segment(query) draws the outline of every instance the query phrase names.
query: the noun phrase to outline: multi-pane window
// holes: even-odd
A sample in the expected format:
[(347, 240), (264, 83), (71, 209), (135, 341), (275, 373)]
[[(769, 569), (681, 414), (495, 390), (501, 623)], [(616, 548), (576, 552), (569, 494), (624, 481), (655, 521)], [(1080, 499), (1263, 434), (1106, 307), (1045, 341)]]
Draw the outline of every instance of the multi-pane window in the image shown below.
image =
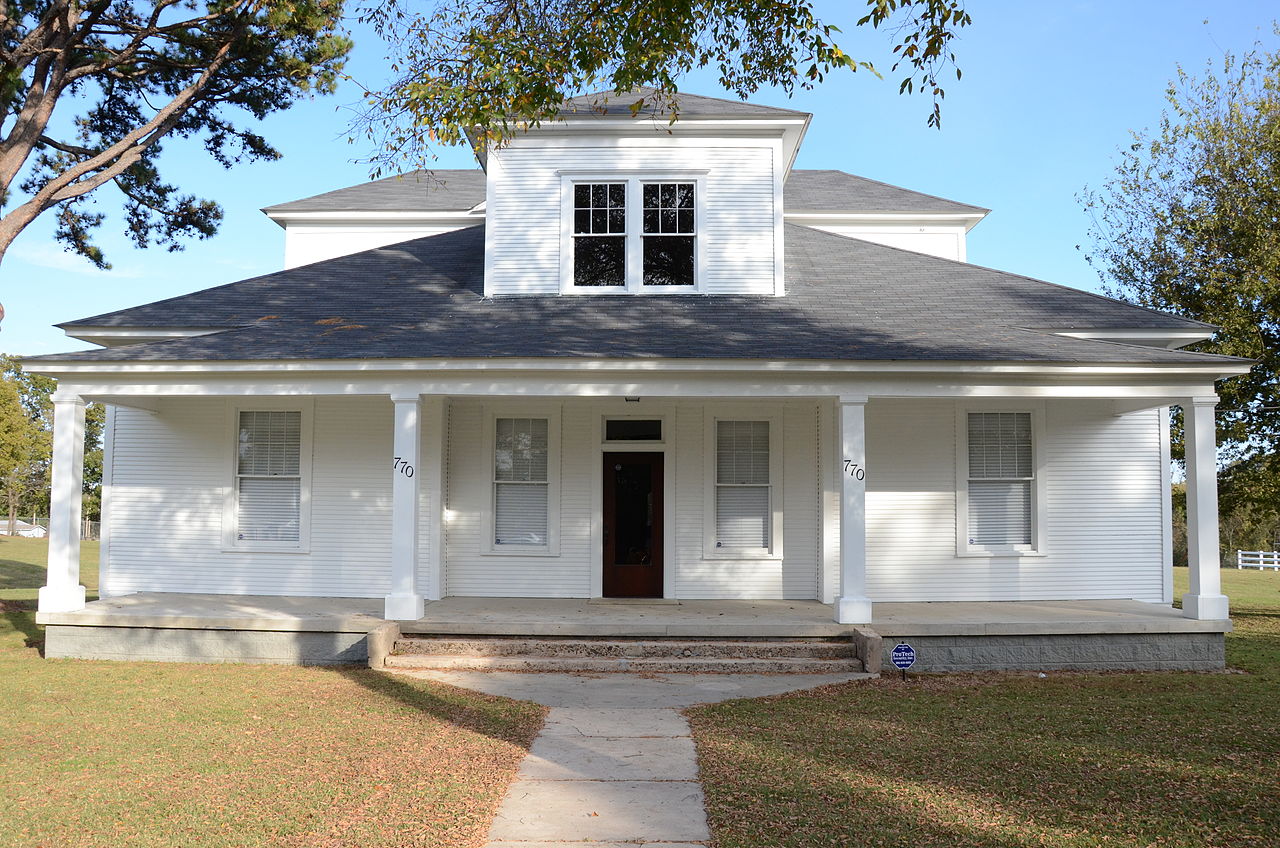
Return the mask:
[(979, 412), (967, 414), (968, 474), (968, 541), (971, 546), (1000, 548), (1031, 545), (1033, 537), (1033, 499), (1034, 465), (1032, 420), (1029, 412)]
[(496, 418), (495, 426), (493, 477), (494, 493), (494, 544), (498, 546), (516, 545), (544, 546), (548, 544), (549, 461), (548, 418)]
[(694, 291), (698, 281), (697, 180), (646, 181), (634, 176), (619, 181), (566, 182), (571, 205), (565, 208), (571, 218), (565, 257), (571, 261), (565, 270), (572, 288), (614, 293), (667, 292), (678, 286)]
[(573, 264), (574, 284), (578, 286), (624, 286), (626, 282), (626, 183), (585, 183), (574, 185), (574, 259)]
[(716, 421), (715, 502), (715, 548), (765, 552), (770, 549), (772, 522), (770, 469), (770, 421), (728, 421)]
[(694, 182), (644, 183), (643, 192), (642, 238), (643, 244), (643, 285), (694, 285), (694, 266), (695, 233)]
[(240, 542), (300, 542), (302, 481), (301, 472), (301, 444), (302, 414), (297, 411), (240, 411), (238, 418), (238, 438), (236, 480), (236, 540)]

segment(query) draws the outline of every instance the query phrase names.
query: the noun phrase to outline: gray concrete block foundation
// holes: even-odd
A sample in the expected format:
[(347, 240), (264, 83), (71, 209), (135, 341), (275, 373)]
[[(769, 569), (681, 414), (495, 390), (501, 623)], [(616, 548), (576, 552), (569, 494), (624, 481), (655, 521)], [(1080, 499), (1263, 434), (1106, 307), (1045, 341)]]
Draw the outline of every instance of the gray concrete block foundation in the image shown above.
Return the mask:
[(289, 631), (52, 625), (47, 625), (45, 635), (45, 657), (52, 658), (188, 662), (221, 662), (312, 665), (366, 664), (369, 656), (367, 633), (360, 632)]
[(906, 642), (916, 650), (916, 659), (912, 672), (998, 671), (1007, 670), (1047, 671), (1052, 670), (1216, 671), (1225, 669), (1224, 636), (1219, 632), (1186, 632), (1180, 633), (1057, 634), (943, 636), (885, 636), (883, 643), (883, 669), (894, 671), (889, 655), (897, 643)]

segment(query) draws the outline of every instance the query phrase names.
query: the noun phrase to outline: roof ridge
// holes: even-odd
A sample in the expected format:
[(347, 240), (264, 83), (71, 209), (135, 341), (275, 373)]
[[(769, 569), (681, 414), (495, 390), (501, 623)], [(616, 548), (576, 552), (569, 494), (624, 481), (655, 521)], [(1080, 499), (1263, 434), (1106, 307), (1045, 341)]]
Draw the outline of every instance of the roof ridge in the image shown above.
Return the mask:
[[(811, 117), (812, 113), (800, 110), (757, 103), (743, 98), (734, 99), (727, 97), (721, 97), (674, 89), (671, 93), (678, 103), (680, 97), (710, 103), (722, 103), (741, 108), (745, 106), (764, 111)], [(636, 95), (642, 99), (661, 90), (657, 86), (639, 85), (623, 90), (607, 88), (575, 95), (564, 100), (559, 108), (562, 114), (574, 102), (603, 96), (606, 107), (610, 101)]]

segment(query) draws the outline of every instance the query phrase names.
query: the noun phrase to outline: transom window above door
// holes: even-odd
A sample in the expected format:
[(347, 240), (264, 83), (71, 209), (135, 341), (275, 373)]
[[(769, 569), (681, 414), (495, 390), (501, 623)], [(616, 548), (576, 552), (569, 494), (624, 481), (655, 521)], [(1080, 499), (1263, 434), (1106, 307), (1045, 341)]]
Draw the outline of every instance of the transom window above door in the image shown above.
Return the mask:
[(566, 211), (569, 225), (566, 229), (564, 268), (567, 292), (607, 294), (673, 293), (698, 291), (700, 251), (698, 241), (700, 181), (696, 178), (651, 179), (634, 177), (623, 180), (566, 179)]

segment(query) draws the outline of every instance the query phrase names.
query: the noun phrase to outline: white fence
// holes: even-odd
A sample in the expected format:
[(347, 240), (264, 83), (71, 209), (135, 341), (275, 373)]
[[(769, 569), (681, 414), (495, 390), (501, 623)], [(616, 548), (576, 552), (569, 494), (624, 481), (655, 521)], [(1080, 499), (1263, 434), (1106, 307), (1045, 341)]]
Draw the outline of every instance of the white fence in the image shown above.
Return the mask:
[(1280, 551), (1237, 551), (1237, 569), (1247, 568), (1270, 569), (1280, 571)]

